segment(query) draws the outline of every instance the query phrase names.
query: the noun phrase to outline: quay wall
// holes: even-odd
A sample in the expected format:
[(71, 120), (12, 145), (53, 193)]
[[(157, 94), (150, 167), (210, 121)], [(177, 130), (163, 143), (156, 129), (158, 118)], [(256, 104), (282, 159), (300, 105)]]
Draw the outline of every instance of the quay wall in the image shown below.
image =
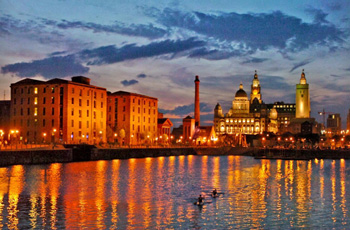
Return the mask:
[(321, 159), (350, 159), (350, 150), (343, 150), (345, 149), (338, 150), (334, 150), (328, 149), (322, 150), (310, 149), (312, 150), (304, 149), (299, 150), (287, 149), (259, 149), (254, 151), (254, 157), (259, 157), (257, 158), (264, 157), (274, 159), (287, 159), (285, 158), (294, 159), (292, 158), (299, 159), (299, 158), (306, 159), (316, 159), (314, 158)]
[(60, 163), (71, 162), (73, 158), (71, 149), (64, 149), (62, 150), (29, 150), (7, 151), (0, 151), (0, 167), (12, 165), (23, 164), (41, 164), (56, 163)]

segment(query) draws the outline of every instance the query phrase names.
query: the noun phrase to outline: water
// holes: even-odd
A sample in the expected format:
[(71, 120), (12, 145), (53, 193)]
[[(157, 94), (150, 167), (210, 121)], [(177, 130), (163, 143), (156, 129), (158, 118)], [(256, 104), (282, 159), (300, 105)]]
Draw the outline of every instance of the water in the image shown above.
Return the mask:
[[(173, 229), (223, 229), (238, 228), (242, 229), (317, 228), (350, 229), (350, 160), (322, 160), (306, 161), (256, 160), (250, 157), (230, 156), (180, 156), (178, 157), (167, 157), (74, 163), (25, 166), (13, 166), (0, 169), (0, 228), (9, 229)], [(206, 203), (202, 208), (193, 204), (200, 193), (206, 196)], [(221, 194), (216, 200), (207, 195), (216, 187)]]

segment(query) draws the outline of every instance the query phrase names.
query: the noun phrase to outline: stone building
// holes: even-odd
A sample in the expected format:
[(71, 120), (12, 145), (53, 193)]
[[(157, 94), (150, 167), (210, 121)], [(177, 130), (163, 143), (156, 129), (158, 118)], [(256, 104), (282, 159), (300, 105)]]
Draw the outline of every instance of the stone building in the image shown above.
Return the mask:
[(90, 85), (90, 79), (82, 76), (72, 77), (72, 81), (57, 78), (46, 81), (41, 81), (28, 78), (15, 83), (11, 84), (11, 129), (17, 130), (20, 141), (31, 143), (47, 143), (51, 142), (68, 143), (85, 143), (94, 144), (106, 141), (106, 107), (107, 93), (105, 88)]
[(158, 116), (158, 99), (156, 98), (134, 93), (122, 91), (118, 91), (113, 93), (108, 93), (108, 97), (107, 104), (108, 108), (107, 112), (108, 116), (107, 120), (109, 141), (118, 141), (119, 144), (124, 145), (139, 145), (145, 143), (153, 143), (157, 139)]

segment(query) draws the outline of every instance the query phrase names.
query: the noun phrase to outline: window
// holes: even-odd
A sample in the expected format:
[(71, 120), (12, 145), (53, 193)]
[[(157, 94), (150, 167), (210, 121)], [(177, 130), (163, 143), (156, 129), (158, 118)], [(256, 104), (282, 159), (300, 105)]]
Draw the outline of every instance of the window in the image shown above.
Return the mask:
[(55, 102), (55, 98), (53, 97), (51, 97), (51, 104), (54, 104)]
[(87, 110), (87, 117), (89, 117), (89, 110)]
[(16, 98), (14, 98), (14, 104), (16, 104)]
[(51, 89), (51, 93), (54, 93), (55, 92), (55, 88), (53, 86)]
[(96, 129), (96, 122), (94, 122), (93, 128)]
[(43, 100), (43, 104), (46, 104), (46, 98), (44, 96)]
[(72, 88), (72, 94), (74, 94), (74, 88)]
[(83, 128), (82, 127), (82, 121), (79, 121), (79, 129)]
[(31, 126), (30, 125), (30, 120), (28, 118), (27, 123), (27, 127)]
[(18, 93), (17, 92), (17, 88), (14, 88), (14, 94)]
[(31, 92), (31, 89), (29, 87), (28, 89), (28, 94), (32, 93)]
[(34, 116), (38, 116), (37, 115), (38, 108), (34, 108)]
[(34, 105), (37, 105), (38, 101), (38, 98), (36, 96), (34, 99)]
[(123, 112), (125, 112), (126, 108), (125, 110), (125, 106), (123, 106)]
[(87, 106), (89, 106), (89, 100), (87, 100)]
[(86, 123), (87, 128), (89, 128), (89, 121), (87, 121), (87, 125)]
[(46, 93), (46, 87), (43, 88), (43, 93)]
[(21, 88), (21, 94), (25, 93), (24, 92), (23, 88)]
[(96, 101), (94, 101), (94, 108), (96, 108)]
[(103, 93), (101, 93), (101, 98), (103, 98)]
[(43, 111), (43, 115), (47, 114), (46, 113), (46, 108), (44, 106)]
[(36, 86), (34, 89), (34, 94), (38, 94), (38, 88)]
[(27, 115), (30, 115), (30, 108), (27, 108)]
[(90, 90), (87, 91), (87, 96), (90, 96)]
[(43, 126), (44, 128), (46, 124), (46, 120), (44, 119), (43, 119)]
[(94, 111), (93, 114), (93, 118), (96, 119), (96, 111)]
[(94, 99), (96, 99), (96, 92), (94, 92)]
[(103, 102), (101, 102), (101, 108), (103, 108)]
[(72, 98), (71, 101), (72, 104), (74, 104), (74, 98)]
[(125, 103), (126, 102), (126, 98), (123, 98), (123, 102)]
[(52, 115), (54, 115), (54, 108), (52, 108)]
[(27, 102), (29, 106), (30, 102), (30, 98), (29, 97), (27, 101), (29, 102)]
[(79, 99), (79, 106), (82, 106), (82, 99)]
[(74, 116), (74, 108), (72, 108), (71, 113), (72, 116)]
[(82, 90), (80, 88), (79, 92), (79, 96), (82, 96)]
[(79, 115), (80, 119), (82, 116), (82, 112), (83, 111), (79, 110)]

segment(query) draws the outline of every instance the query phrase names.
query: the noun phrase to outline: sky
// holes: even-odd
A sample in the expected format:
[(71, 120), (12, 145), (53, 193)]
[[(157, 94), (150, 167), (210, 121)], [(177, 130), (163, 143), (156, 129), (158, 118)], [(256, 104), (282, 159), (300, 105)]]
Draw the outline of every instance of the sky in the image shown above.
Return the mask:
[(45, 80), (56, 78), (69, 79), (73, 76), (81, 75), (91, 78), (91, 84), (103, 87), (112, 92), (122, 90), (157, 97), (159, 101), (159, 111), (172, 120), (177, 128), (185, 116), (193, 115), (194, 101), (194, 79), (197, 74), (200, 80), (201, 124), (212, 125), (214, 108), (217, 103), (221, 104), (224, 113), (228, 112), (241, 82), (249, 96), (255, 69), (258, 72), (263, 102), (270, 103), (281, 101), (288, 103), (295, 103), (295, 85), (299, 82), (301, 71), (305, 69), (306, 78), (309, 84), (311, 101), (311, 116), (322, 122), (322, 117), (317, 113), (324, 108), (327, 113), (341, 113), (343, 128), (346, 128), (346, 117), (350, 107), (350, 0), (296, 0), (290, 1), (278, 0), (216, 0), (186, 1), (92, 0), (34, 0), (18, 1), (0, 0), (0, 85), (1, 99), (10, 99), (10, 84), (26, 78)]

